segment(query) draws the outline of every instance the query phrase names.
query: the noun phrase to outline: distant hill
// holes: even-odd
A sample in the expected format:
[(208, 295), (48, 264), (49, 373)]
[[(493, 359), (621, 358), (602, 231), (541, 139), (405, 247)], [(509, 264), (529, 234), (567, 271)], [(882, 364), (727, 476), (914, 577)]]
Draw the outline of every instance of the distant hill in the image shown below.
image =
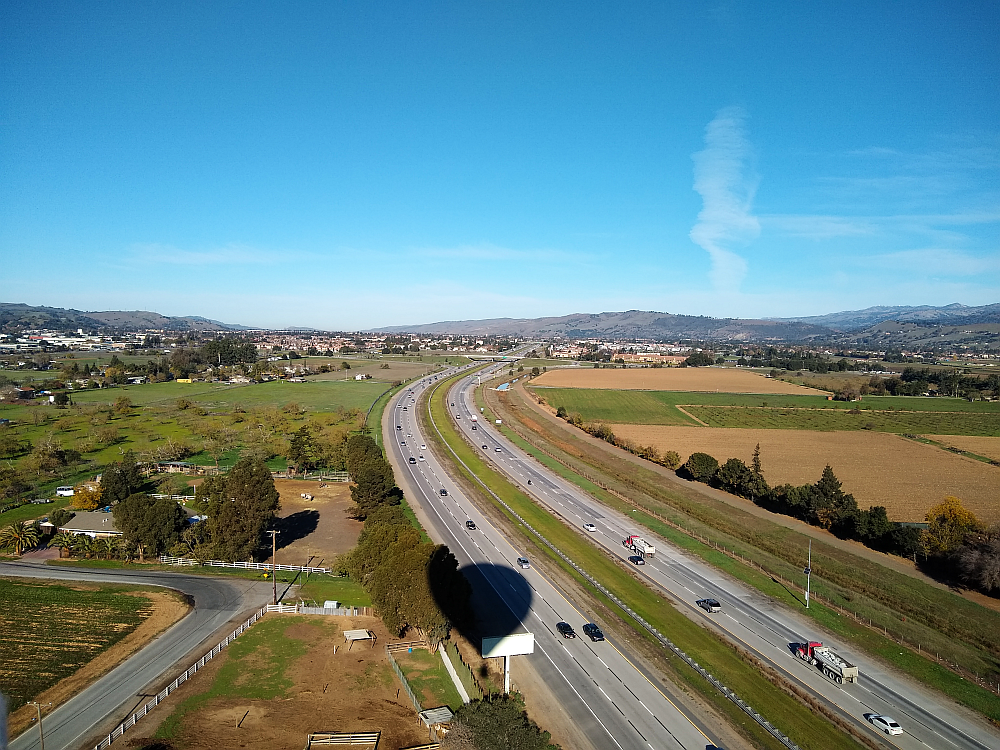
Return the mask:
[(667, 339), (727, 340), (734, 341), (805, 341), (830, 336), (831, 330), (824, 326), (794, 321), (754, 320), (679, 315), (657, 312), (632, 310), (624, 312), (611, 312), (531, 319), (504, 318), (473, 321), (446, 321), (430, 324), (388, 327), (377, 330), (389, 333), (486, 335), (512, 335), (543, 338)]
[(111, 328), (126, 330), (137, 330), (154, 329), (180, 332), (195, 331), (201, 332), (246, 330), (245, 326), (223, 323), (196, 316), (182, 317), (167, 317), (155, 312), (141, 311), (117, 311), (89, 312), (72, 309), (57, 308), (14, 303), (0, 303), (0, 330), (7, 331), (30, 329), (75, 330), (81, 328), (88, 330)]
[(856, 331), (875, 326), (885, 321), (895, 321), (903, 323), (958, 325), (1000, 323), (1000, 304), (993, 304), (982, 306), (967, 306), (957, 303), (939, 307), (929, 306), (876, 306), (857, 311), (847, 311), (815, 316), (775, 319), (784, 322), (798, 322), (826, 327), (838, 331)]

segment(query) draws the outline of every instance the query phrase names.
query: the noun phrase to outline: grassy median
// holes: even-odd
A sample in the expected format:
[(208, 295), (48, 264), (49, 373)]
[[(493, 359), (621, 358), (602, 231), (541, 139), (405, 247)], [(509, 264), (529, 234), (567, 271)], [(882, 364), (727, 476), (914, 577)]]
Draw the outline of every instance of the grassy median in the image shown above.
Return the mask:
[[(454, 427), (445, 404), (445, 395), (454, 378), (438, 384), (429, 401), (429, 414), (434, 423), (429, 436), (442, 448), (441, 455), (449, 459), (453, 450), (459, 461), (452, 461), (456, 471), (475, 483), (480, 480), (547, 540), (584, 569), (736, 693), (804, 749), (860, 748), (864, 746), (835, 725), (773, 682), (776, 678), (764, 673), (753, 658), (739, 651), (711, 631), (693, 622), (676, 610), (669, 598), (652, 590), (589, 541), (533, 501), (487, 464), (478, 451), (469, 446)], [(697, 691), (759, 747), (778, 748), (780, 744), (695, 672), (668, 651), (660, 663), (677, 683)], [(613, 604), (530, 532), (499, 503), (495, 503), (524, 542), (536, 547), (592, 596), (602, 608), (617, 609)], [(643, 640), (652, 641), (652, 635), (619, 609), (618, 614)], [(484, 492), (486, 500), (496, 502)]]

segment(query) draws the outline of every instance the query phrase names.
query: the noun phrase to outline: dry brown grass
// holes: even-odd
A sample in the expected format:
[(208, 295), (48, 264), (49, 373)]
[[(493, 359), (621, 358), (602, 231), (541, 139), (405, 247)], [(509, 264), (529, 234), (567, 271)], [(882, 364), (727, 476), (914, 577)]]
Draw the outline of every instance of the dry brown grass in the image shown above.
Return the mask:
[(754, 372), (729, 368), (669, 368), (591, 369), (563, 369), (550, 371), (534, 379), (533, 383), (541, 386), (575, 388), (633, 390), (688, 391), (766, 394), (825, 395), (823, 392), (769, 378)]
[[(1000, 522), (1000, 468), (944, 451), (937, 447), (918, 443), (892, 434), (868, 432), (821, 432), (786, 430), (763, 430), (616, 424), (611, 426), (615, 434), (643, 445), (656, 445), (661, 451), (676, 450), (685, 461), (692, 452), (706, 452), (722, 462), (729, 458), (738, 458), (749, 463), (756, 443), (760, 444), (764, 473), (770, 484), (806, 484), (818, 480), (825, 465), (830, 464), (847, 491), (853, 494), (862, 508), (872, 505), (886, 506), (890, 519), (898, 521), (922, 521), (927, 510), (950, 494), (962, 499), (965, 506), (986, 523)], [(957, 438), (948, 435), (946, 440), (991, 440), (987, 438)]]
[(991, 459), (1000, 461), (1000, 437), (988, 436), (928, 435), (924, 435), (928, 438), (944, 445), (953, 447)]

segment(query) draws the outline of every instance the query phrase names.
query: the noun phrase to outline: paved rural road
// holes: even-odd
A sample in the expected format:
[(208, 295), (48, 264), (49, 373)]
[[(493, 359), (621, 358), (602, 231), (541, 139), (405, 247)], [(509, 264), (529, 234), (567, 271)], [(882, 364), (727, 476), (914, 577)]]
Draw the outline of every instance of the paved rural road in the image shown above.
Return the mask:
[[(416, 499), (431, 522), (428, 532), (437, 541), (447, 544), (463, 569), (473, 569), (470, 578), (480, 605), (506, 611), (494, 620), (514, 619), (514, 632), (533, 632), (535, 639), (535, 653), (526, 657), (556, 696), (560, 704), (595, 747), (628, 750), (675, 748), (693, 750), (720, 747), (711, 727), (700, 725), (683, 711), (611, 641), (592, 643), (582, 634), (582, 625), (590, 620), (544, 576), (544, 561), (534, 561), (531, 569), (522, 569), (515, 563), (520, 554), (447, 476), (432, 453), (428, 449), (414, 412), (421, 392), (435, 384), (433, 378), (426, 378), (401, 392), (390, 404), (388, 447), (408, 475), (409, 484), (418, 492)], [(568, 641), (559, 636), (554, 625), (561, 620), (570, 623), (580, 637)], [(477, 525), (473, 531), (465, 526), (469, 519)]]
[[(166, 587), (180, 591), (192, 597), (196, 604), (190, 613), (133, 656), (43, 718), (45, 746), (47, 750), (79, 750), (85, 741), (101, 732), (109, 731), (146, 700), (147, 688), (160, 679), (181, 671), (216, 644), (216, 640), (206, 643), (207, 639), (232, 620), (242, 620), (243, 615), (271, 601), (271, 585), (242, 579), (222, 579), (170, 573), (149, 573), (114, 570), (79, 569), (22, 563), (0, 563), (0, 576), (128, 584)], [(10, 750), (36, 750), (40, 744), (36, 726), (10, 741)]]
[[(974, 750), (1000, 747), (1000, 734), (977, 715), (901, 675), (893, 673), (868, 656), (843, 646), (835, 636), (818, 632), (814, 622), (733, 581), (699, 559), (673, 547), (555, 474), (512, 444), (492, 425), (479, 420), (476, 431), (472, 431), (469, 416), (480, 413), (473, 400), (474, 378), (464, 378), (452, 388), (447, 401), (457, 405), (449, 411), (462, 416), (454, 422), (476, 445), (486, 445), (483, 455), (528, 494), (579, 530), (580, 534), (615, 555), (631, 568), (626, 559), (633, 553), (622, 546), (623, 538), (635, 532), (653, 541), (657, 553), (635, 570), (655, 587), (675, 597), (689, 616), (711, 625), (779, 670), (786, 679), (815, 695), (863, 729), (893, 747)], [(860, 667), (859, 684), (838, 686), (819, 671), (793, 656), (789, 643), (819, 639)], [(865, 713), (889, 714), (901, 724), (906, 734), (888, 739), (865, 720)], [(709, 597), (720, 600), (724, 611), (710, 615), (694, 606), (696, 600)], [(583, 531), (584, 522), (596, 525), (596, 532)], [(782, 717), (769, 717), (780, 729)], [(753, 704), (753, 695), (741, 697)]]

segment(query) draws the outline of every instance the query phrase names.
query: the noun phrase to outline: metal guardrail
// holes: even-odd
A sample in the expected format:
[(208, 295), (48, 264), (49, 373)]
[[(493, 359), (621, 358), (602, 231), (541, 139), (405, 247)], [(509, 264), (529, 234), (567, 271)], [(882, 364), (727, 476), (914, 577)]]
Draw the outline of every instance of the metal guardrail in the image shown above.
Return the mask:
[[(494, 492), (470, 469), (445, 440), (434, 420), (431, 410), (428, 405), (428, 416), (441, 441), (446, 445), (453, 456), (489, 495), (504, 508), (547, 547), (617, 605), (651, 634), (664, 646), (672, 651), (695, 670), (789, 750), (802, 750), (793, 741), (741, 699), (671, 641), (581, 567), (549, 541)], [(459, 433), (467, 442), (465, 436)]]
[(164, 555), (159, 557), (159, 562), (163, 564), (183, 566), (193, 566), (197, 565), (213, 567), (259, 570), (268, 571), (286, 571), (331, 574), (331, 569), (322, 567), (299, 566), (279, 564), (275, 566), (269, 563), (239, 562), (229, 562), (214, 560), (208, 560), (202, 561), (198, 559), (174, 557)]
[(95, 746), (95, 750), (103, 750), (111, 745), (115, 740), (119, 738), (140, 719), (145, 716), (162, 701), (217, 655), (265, 614), (269, 608), (262, 608), (241, 625), (221, 642), (196, 662), (140, 709), (119, 725), (106, 737)]

